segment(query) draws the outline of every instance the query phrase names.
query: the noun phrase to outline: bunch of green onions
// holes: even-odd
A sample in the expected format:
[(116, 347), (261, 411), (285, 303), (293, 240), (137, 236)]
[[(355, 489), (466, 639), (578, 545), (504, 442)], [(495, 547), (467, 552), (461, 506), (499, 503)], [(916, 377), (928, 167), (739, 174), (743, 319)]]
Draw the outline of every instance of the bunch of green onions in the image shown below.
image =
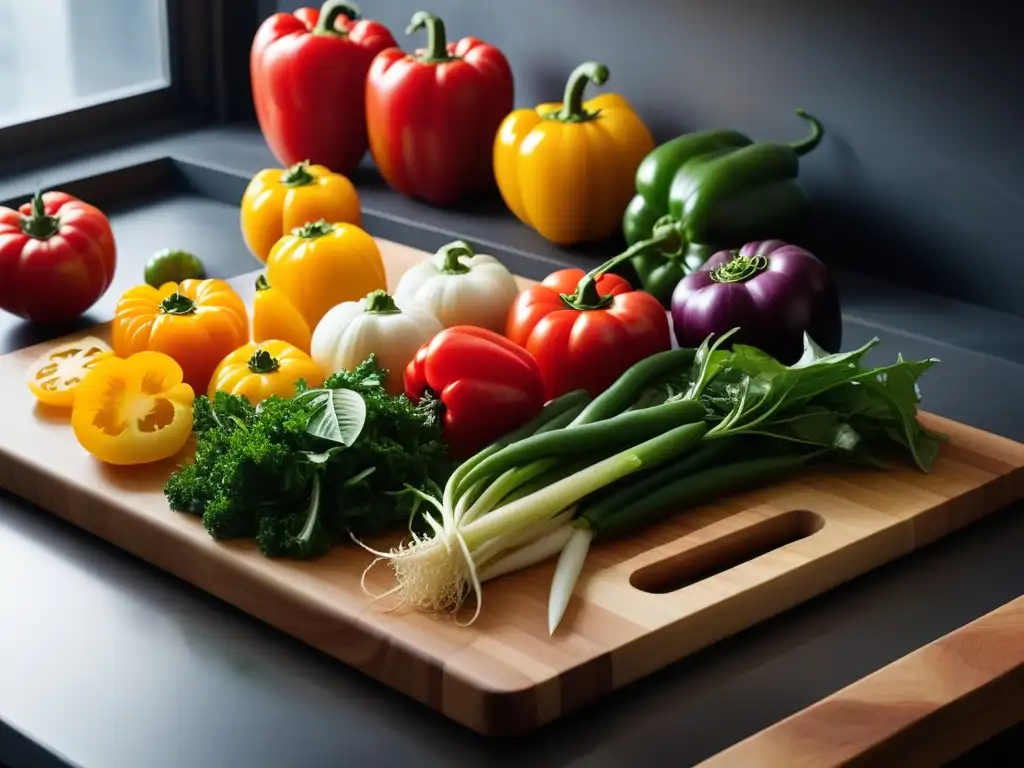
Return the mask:
[[(693, 450), (708, 431), (705, 408), (693, 397), (682, 397), (646, 408), (633, 409), (635, 401), (649, 383), (673, 371), (690, 367), (698, 350), (676, 349), (642, 360), (593, 401), (584, 390), (571, 392), (548, 403), (536, 419), (483, 450), (459, 466), (446, 484), (441, 501), (423, 494), (422, 499), (431, 509), (423, 515), (433, 536), (411, 535), (411, 540), (388, 553), (370, 550), (377, 558), (367, 571), (383, 559), (391, 563), (398, 584), (385, 595), (398, 594), (402, 602), (426, 611), (459, 610), (468, 596), (476, 595), (475, 610), (468, 623), (476, 621), (482, 608), (482, 583), (560, 555), (581, 566), (593, 529), (576, 514), (576, 505), (603, 488), (627, 476), (665, 464)], [(558, 619), (567, 603), (580, 568), (576, 567), (572, 580), (557, 591)], [(618, 527), (621, 510), (608, 511), (609, 522)]]

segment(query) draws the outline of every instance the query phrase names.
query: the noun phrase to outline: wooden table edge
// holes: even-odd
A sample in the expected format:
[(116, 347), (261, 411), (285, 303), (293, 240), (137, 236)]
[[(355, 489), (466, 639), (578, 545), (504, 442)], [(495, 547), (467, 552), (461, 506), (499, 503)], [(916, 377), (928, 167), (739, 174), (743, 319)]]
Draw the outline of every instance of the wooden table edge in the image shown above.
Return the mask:
[(700, 763), (698, 768), (812, 768), (897, 765), (902, 766), (940, 766), (1024, 720), (1024, 595), (971, 622)]

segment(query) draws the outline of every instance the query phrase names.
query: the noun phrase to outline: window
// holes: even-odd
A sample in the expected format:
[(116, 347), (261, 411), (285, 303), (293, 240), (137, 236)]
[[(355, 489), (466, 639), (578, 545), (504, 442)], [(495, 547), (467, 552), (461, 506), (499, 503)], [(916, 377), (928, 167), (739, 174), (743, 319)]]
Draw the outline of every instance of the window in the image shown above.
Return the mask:
[(167, 0), (0, 0), (0, 129), (95, 105), (168, 88), (171, 84)]

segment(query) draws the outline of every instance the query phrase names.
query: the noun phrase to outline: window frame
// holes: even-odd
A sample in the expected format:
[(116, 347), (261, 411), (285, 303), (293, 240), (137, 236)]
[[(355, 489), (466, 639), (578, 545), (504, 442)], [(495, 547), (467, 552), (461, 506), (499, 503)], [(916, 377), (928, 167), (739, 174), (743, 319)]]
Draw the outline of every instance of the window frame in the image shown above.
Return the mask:
[(249, 92), (238, 94), (241, 77), (248, 79), (248, 49), (267, 3), (232, 0), (166, 0), (170, 84), (163, 88), (85, 106), (60, 113), (0, 128), (0, 172), (38, 164), (43, 157), (50, 159), (80, 155), (88, 148), (116, 144), (118, 136), (141, 130), (157, 130), (162, 126), (180, 124), (183, 118), (204, 122), (223, 122), (250, 117), (252, 107)]

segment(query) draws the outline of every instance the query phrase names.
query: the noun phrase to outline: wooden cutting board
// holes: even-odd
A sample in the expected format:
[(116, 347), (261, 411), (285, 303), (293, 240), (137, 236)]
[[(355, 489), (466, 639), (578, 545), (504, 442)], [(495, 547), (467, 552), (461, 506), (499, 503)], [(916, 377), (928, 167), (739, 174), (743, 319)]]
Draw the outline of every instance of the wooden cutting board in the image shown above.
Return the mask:
[[(533, 729), (704, 647), (957, 529), (1024, 496), (1024, 445), (937, 417), (922, 415), (928, 425), (951, 436), (929, 476), (907, 467), (886, 472), (848, 468), (824, 471), (689, 511), (623, 541), (594, 547), (564, 621), (554, 638), (547, 634), (546, 604), (553, 562), (487, 584), (483, 614), (471, 628), (458, 626), (449, 618), (420, 614), (368, 599), (359, 584), (371, 556), (355, 546), (343, 546), (315, 562), (274, 561), (261, 556), (252, 544), (212, 542), (197, 519), (170, 511), (162, 494), (162, 484), (186, 454), (143, 468), (103, 467), (76, 444), (66, 413), (40, 407), (24, 384), (25, 368), (51, 343), (0, 356), (0, 484), (15, 493), (401, 691), (480, 733), (509, 736)], [(402, 272), (427, 254), (381, 240), (392, 289)], [(255, 272), (231, 282), (251, 302)], [(388, 586), (386, 567), (378, 569), (370, 582), (374, 588)], [(87, 332), (105, 338), (108, 329), (102, 325)]]

